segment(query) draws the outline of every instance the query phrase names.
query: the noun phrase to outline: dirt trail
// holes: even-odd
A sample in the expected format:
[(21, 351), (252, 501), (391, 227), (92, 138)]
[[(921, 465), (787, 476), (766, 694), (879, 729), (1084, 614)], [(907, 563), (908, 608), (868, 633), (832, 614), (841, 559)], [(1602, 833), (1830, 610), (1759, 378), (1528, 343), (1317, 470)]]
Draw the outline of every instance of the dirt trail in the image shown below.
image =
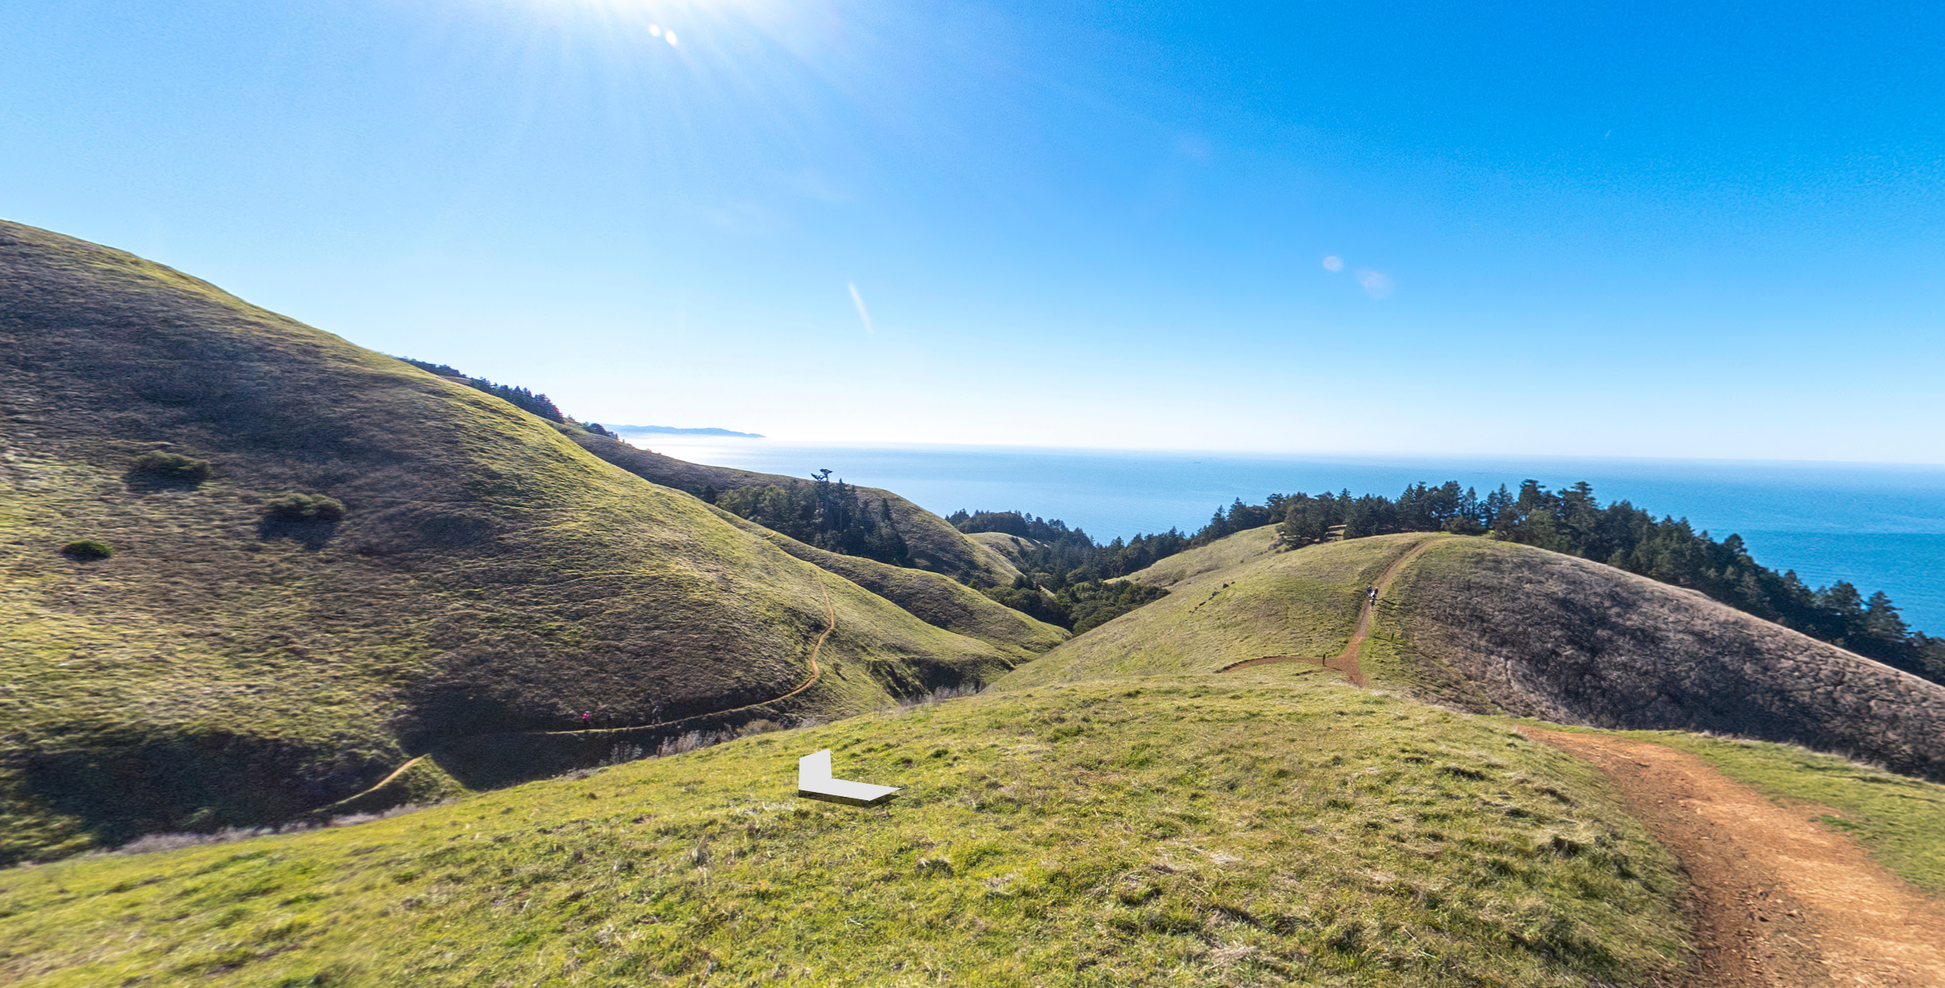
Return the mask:
[(1628, 810), (1674, 853), (1692, 882), (1689, 918), (1695, 928), (1697, 956), (1683, 988), (1817, 988), (1842, 985), (1881, 988), (1945, 988), (1945, 909), (1871, 861), (1853, 840), (1814, 819), (1834, 811), (1810, 805), (1783, 806), (1720, 773), (1696, 756), (1650, 742), (1524, 727), (1520, 732), (1589, 762), (1605, 773), (1623, 793)]
[[(1363, 687), (1367, 684), (1357, 660), (1362, 644), (1368, 639), (1373, 617), (1374, 603), (1367, 599), (1363, 604), (1358, 621), (1351, 637), (1340, 654), (1330, 658), (1294, 656), (1267, 656), (1235, 663), (1220, 669), (1221, 673), (1254, 666), (1288, 662), (1301, 662), (1321, 665), (1344, 673), (1353, 685)], [(1434, 542), (1428, 539), (1414, 545), (1386, 568), (1375, 585), (1380, 596), (1388, 592), (1391, 582), (1398, 573)]]
[(789, 692), (770, 699), (740, 706), (672, 720), (653, 725), (637, 725), (607, 728), (594, 728), (560, 731), (538, 731), (529, 733), (551, 735), (578, 735), (589, 736), (640, 731), (647, 727), (663, 728), (690, 721), (746, 711), (780, 702), (803, 693), (818, 683), (821, 675), (818, 659), (821, 648), (836, 626), (834, 606), (830, 602), (827, 589), (820, 578), (819, 589), (827, 610), (827, 626), (814, 643), (809, 655), (810, 675), (803, 684)]
[[(779, 702), (801, 694), (815, 685), (822, 675), (818, 659), (821, 648), (836, 626), (835, 611), (829, 597), (827, 588), (820, 577), (819, 588), (827, 613), (827, 626), (818, 637), (809, 653), (810, 675), (805, 682), (792, 691), (764, 701), (650, 725), (582, 729), (578, 730), (516, 732), (520, 734), (553, 736), (564, 735), (592, 736), (641, 731), (648, 728), (667, 728), (689, 721), (745, 711)], [(312, 812), (327, 812), (333, 807), (351, 803), (385, 787), (432, 753), (428, 752), (410, 759), (373, 786), (354, 795), (335, 802)], [(462, 743), (466, 738), (451, 740), (447, 745)]]

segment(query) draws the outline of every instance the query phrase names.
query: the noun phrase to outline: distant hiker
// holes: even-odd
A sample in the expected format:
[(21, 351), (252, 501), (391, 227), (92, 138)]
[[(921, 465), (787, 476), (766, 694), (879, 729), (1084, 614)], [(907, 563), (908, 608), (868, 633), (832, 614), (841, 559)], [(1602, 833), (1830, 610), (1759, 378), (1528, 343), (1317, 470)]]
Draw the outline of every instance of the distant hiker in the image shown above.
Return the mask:
[(654, 706), (652, 714), (653, 723), (659, 724), (661, 721), (662, 705), (658, 703)]
[(583, 725), (584, 729), (588, 729), (592, 727), (591, 720), (591, 713), (587, 712), (583, 712)]

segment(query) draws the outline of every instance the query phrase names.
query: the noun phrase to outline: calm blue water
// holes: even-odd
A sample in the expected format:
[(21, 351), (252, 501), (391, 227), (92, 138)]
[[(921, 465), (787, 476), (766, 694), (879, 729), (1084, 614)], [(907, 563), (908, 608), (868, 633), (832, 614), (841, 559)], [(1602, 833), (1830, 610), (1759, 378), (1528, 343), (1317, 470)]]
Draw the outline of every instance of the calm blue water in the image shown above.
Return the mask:
[(848, 482), (892, 490), (943, 516), (957, 510), (1021, 510), (1082, 528), (1099, 541), (1176, 528), (1191, 533), (1236, 498), (1259, 503), (1268, 493), (1343, 491), (1395, 496), (1410, 483), (1452, 480), (1477, 488), (1481, 496), (1503, 483), (1513, 490), (1529, 477), (1554, 490), (1586, 479), (1602, 503), (1625, 499), (1656, 516), (1682, 517), (1718, 538), (1740, 533), (1758, 562), (1778, 570), (1793, 570), (1812, 587), (1848, 579), (1866, 595), (1879, 589), (1889, 594), (1913, 627), (1945, 636), (1945, 467), (1732, 461), (1469, 458), (1465, 459), (1292, 457), (948, 446), (835, 446), (763, 440), (664, 442), (647, 445), (691, 461), (798, 476), (827, 468)]

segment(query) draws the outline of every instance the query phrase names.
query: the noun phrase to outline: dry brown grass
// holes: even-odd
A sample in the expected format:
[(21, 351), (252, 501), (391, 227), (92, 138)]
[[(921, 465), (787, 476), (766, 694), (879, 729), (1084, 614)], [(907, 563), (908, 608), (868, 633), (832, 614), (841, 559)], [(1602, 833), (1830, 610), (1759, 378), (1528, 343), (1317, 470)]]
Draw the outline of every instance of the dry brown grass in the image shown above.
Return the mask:
[(1432, 695), (1478, 709), (1489, 705), (1520, 716), (1603, 727), (1708, 731), (1789, 743), (1856, 757), (1920, 777), (1945, 780), (1945, 688), (1721, 605), (1700, 595), (1574, 557), (1479, 539), (1455, 539), (1434, 546), (1401, 574), (1378, 614), (1380, 626), (1401, 636), (1380, 643), (1379, 669)]

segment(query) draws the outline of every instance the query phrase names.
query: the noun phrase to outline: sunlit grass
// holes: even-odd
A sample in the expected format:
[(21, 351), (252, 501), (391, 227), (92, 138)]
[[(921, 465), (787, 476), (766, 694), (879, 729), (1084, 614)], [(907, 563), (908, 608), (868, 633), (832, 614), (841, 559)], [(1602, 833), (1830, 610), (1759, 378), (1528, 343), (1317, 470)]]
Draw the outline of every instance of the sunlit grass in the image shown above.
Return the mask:
[(1364, 589), (1424, 535), (1386, 536), (1271, 553), (1272, 528), (1240, 533), (1162, 561), (1130, 579), (1168, 588), (1171, 594), (1075, 638), (999, 681), (1002, 689), (1116, 676), (1212, 672), (1238, 662), (1270, 656), (1332, 657), (1339, 654), (1351, 638), (1358, 620)]
[[(1641, 984), (1673, 967), (1680, 940), (1675, 870), (1583, 765), (1492, 723), (1350, 689), (1298, 666), (1256, 674), (1131, 680), (1012, 692), (737, 741), (701, 752), (528, 785), (362, 826), (138, 857), (92, 857), (0, 873), (0, 981), (51, 986), (194, 979), (205, 984), (494, 984), (781, 983), (1156, 984), (1530, 985)], [(793, 799), (795, 758), (828, 745), (839, 776), (907, 787), (884, 812)]]

